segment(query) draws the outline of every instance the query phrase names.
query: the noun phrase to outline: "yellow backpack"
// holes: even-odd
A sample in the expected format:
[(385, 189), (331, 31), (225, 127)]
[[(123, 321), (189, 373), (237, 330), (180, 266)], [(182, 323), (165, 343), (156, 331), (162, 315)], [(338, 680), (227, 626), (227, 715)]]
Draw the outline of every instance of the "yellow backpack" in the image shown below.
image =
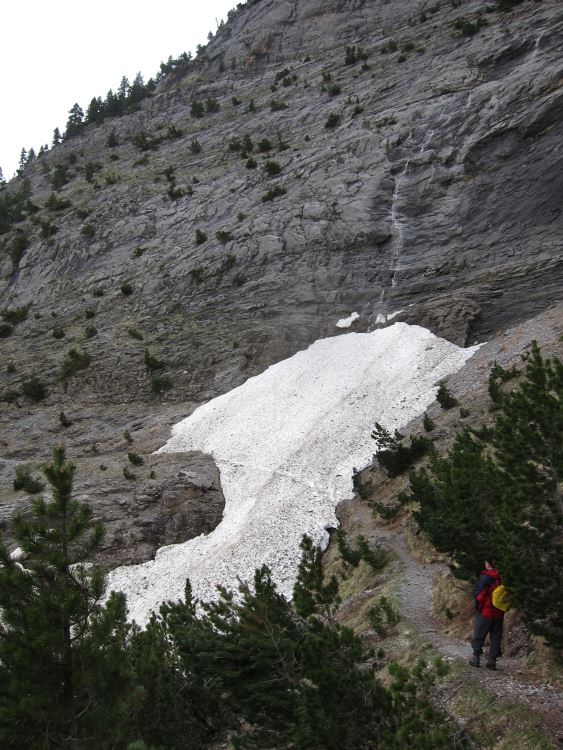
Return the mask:
[(502, 584), (500, 584), (493, 590), (491, 599), (494, 607), (504, 612), (508, 611), (511, 607), (511, 599), (510, 594), (507, 588)]

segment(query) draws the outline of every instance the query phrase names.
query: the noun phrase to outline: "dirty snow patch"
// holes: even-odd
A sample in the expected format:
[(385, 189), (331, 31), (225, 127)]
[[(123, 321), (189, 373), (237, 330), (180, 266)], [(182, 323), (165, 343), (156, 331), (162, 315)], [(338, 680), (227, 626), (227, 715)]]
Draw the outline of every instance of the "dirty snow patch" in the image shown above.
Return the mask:
[(359, 313), (354, 312), (347, 318), (339, 319), (336, 323), (336, 327), (343, 328), (347, 328), (351, 326), (354, 321), (360, 317)]
[(223, 520), (211, 534), (160, 549), (152, 562), (119, 568), (110, 573), (110, 588), (126, 592), (131, 617), (143, 624), (163, 600), (181, 598), (187, 576), (191, 580), (195, 595), (206, 600), (214, 597), (217, 583), (235, 589), (238, 579), (251, 580), (256, 566), (269, 565), (282, 593), (290, 597), (300, 557), (299, 542), (305, 532), (317, 543), (327, 543), (327, 527), (337, 527), (335, 508), (340, 501), (352, 495), (352, 470), (368, 464), (375, 447), (369, 435), (376, 419), (392, 431), (423, 412), (435, 398), (436, 382), (461, 368), (478, 348), (462, 349), (423, 328), (399, 323), (370, 333), (350, 333), (316, 341), (308, 349), (274, 365), (237, 388), (199, 407), (194, 413), (173, 427), (172, 436), (160, 452), (203, 451), (213, 456), (220, 470), (225, 502)]

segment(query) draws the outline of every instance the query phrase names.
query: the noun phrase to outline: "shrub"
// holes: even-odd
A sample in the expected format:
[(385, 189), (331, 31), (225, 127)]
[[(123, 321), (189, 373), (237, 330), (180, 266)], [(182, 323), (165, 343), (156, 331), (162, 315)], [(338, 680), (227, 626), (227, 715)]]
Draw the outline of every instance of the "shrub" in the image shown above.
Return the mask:
[(41, 220), (40, 223), (41, 230), (40, 234), (41, 238), (47, 241), (50, 241), (58, 231), (58, 227), (54, 224), (47, 220)]
[(88, 238), (93, 238), (95, 234), (95, 228), (93, 224), (91, 223), (87, 223), (82, 226), (82, 227), (80, 231), (80, 234)]
[(470, 410), (464, 407), (460, 407), (459, 414), (460, 412), (460, 418), (465, 419), (463, 418), (467, 418), (471, 414)]
[(246, 218), (246, 214), (245, 214), (242, 212), (238, 212), (237, 216), (237, 220), (240, 222), (241, 222)]
[(208, 237), (206, 233), (198, 228), (195, 233), (195, 239), (196, 245), (200, 245), (204, 243), (207, 239)]
[(63, 328), (59, 326), (55, 326), (52, 330), (51, 336), (56, 339), (61, 339), (65, 336), (65, 332)]
[(106, 146), (110, 148), (113, 148), (120, 144), (119, 143), (116, 135), (115, 130), (112, 130), (106, 140)]
[(255, 169), (257, 166), (257, 161), (252, 157), (251, 157), (247, 160), (246, 164), (246, 168), (249, 169)]
[(180, 188), (176, 187), (173, 184), (168, 187), (167, 193), (168, 197), (173, 201), (177, 200), (184, 196), (184, 190)]
[(330, 96), (336, 96), (340, 94), (341, 92), (341, 87), (339, 84), (335, 83), (331, 84), (328, 88), (328, 92)]
[(178, 128), (174, 123), (168, 126), (166, 133), (158, 140), (172, 140), (177, 139), (183, 137), (184, 134), (182, 130)]
[(289, 75), (283, 78), (281, 81), (282, 86), (287, 87), (288, 87), (294, 83), (298, 80), (298, 76), (294, 74), (295, 75)]
[(139, 455), (133, 452), (128, 452), (128, 458), (132, 465), (141, 465), (144, 463), (144, 459)]
[(388, 556), (381, 546), (374, 550), (369, 547), (367, 540), (362, 535), (358, 535), (355, 540), (356, 547), (354, 550), (348, 543), (344, 529), (340, 528), (337, 531), (337, 539), (338, 549), (343, 561), (351, 565), (356, 568), (363, 559), (375, 572), (382, 570), (385, 566), (388, 560)]
[(144, 363), (146, 368), (148, 372), (164, 369), (165, 363), (154, 356), (150, 354), (148, 348), (146, 348), (144, 354)]
[(131, 142), (140, 150), (145, 152), (147, 151), (156, 149), (158, 146), (158, 141), (150, 136), (143, 130), (141, 130), (133, 135), (131, 138)]
[(487, 20), (479, 14), (474, 21), (466, 18), (459, 18), (453, 23), (454, 28), (460, 32), (460, 36), (471, 36), (476, 34), (484, 27), (488, 25)]
[(190, 150), (193, 155), (201, 153), (202, 149), (202, 147), (199, 141), (195, 138), (193, 138), (190, 145)]
[(89, 320), (94, 318), (96, 316), (96, 312), (95, 310), (91, 308), (87, 308), (85, 311), (85, 318)]
[(458, 403), (457, 399), (453, 396), (446, 385), (445, 381), (440, 381), (439, 386), (436, 397), (436, 399), (442, 408), (446, 410), (455, 407)]
[(63, 186), (69, 182), (68, 169), (67, 165), (61, 163), (55, 165), (53, 173), (51, 180), (51, 184), (54, 190), (60, 190)]
[(165, 376), (152, 376), (151, 379), (151, 388), (153, 392), (158, 394), (163, 393), (169, 390), (173, 387), (171, 380)]
[(497, 405), (502, 404), (503, 394), (501, 387), (502, 384), (518, 376), (520, 371), (514, 366), (509, 370), (503, 368), (496, 362), (494, 362), (488, 380), (488, 392), (493, 402)]
[(222, 244), (226, 244), (234, 239), (232, 233), (229, 231), (221, 230), (216, 231), (216, 237), (218, 241)]
[(29, 240), (22, 230), (18, 230), (10, 245), (8, 246), (7, 253), (11, 260), (13, 267), (17, 267), (29, 245)]
[(6, 338), (13, 332), (13, 328), (10, 324), (6, 323), (0, 323), (0, 338)]
[(124, 440), (129, 444), (133, 443), (133, 439), (128, 429), (126, 429), (125, 431), (124, 429), (123, 436)]
[(118, 173), (113, 171), (109, 171), (104, 177), (105, 184), (109, 186), (117, 184), (118, 181), (119, 183), (120, 178)]
[(92, 291), (93, 296), (100, 298), (99, 297), (104, 297), (104, 292), (103, 288), (97, 288)]
[(435, 429), (435, 423), (433, 419), (426, 413), (425, 412), (423, 419), (423, 426), (425, 430), (425, 431), (429, 432)]
[(354, 64), (360, 61), (364, 61), (368, 58), (368, 54), (363, 51), (361, 47), (357, 46), (347, 46), (345, 56), (345, 64), (350, 65)]
[(66, 416), (63, 410), (59, 414), (59, 421), (62, 427), (68, 427), (72, 425), (72, 421), (69, 420)]
[(97, 333), (98, 332), (96, 328), (92, 325), (91, 324), (87, 326), (86, 325), (84, 332), (84, 337), (87, 339), (94, 337)]
[(376, 422), (371, 436), (377, 443), (378, 450), (376, 457), (380, 466), (385, 469), (388, 476), (393, 477), (397, 476), (409, 469), (414, 463), (431, 450), (432, 446), (432, 441), (423, 436), (410, 436), (410, 446), (406, 446), (401, 443), (403, 437), (398, 434), (393, 438), (381, 424)]
[(20, 392), (16, 390), (8, 390), (3, 392), (0, 396), (0, 401), (3, 402), (12, 404), (15, 403), (20, 396)]
[(29, 469), (24, 467), (16, 467), (16, 475), (13, 484), (14, 490), (17, 491), (23, 490), (29, 494), (37, 494), (44, 489), (44, 484), (40, 481), (32, 478), (31, 474)]
[(244, 152), (248, 154), (249, 153), (253, 151), (254, 144), (249, 134), (245, 134), (243, 138), (242, 145)]
[(124, 296), (128, 296), (132, 295), (134, 290), (133, 287), (130, 282), (126, 281), (121, 284), (120, 289), (122, 293)]
[(206, 101), (206, 109), (208, 113), (215, 113), (220, 111), (220, 104), (217, 99), (213, 97), (209, 97)]
[(242, 101), (235, 96), (233, 96), (231, 100), (232, 105), (235, 107), (239, 106), (242, 102)]
[(288, 108), (288, 106), (284, 101), (274, 99), (270, 101), (270, 107), (271, 111), (280, 111)]
[(84, 176), (86, 180), (90, 183), (92, 182), (94, 177), (96, 173), (102, 169), (102, 165), (98, 163), (89, 161), (85, 164), (84, 169)]
[(72, 205), (70, 200), (66, 199), (59, 198), (53, 191), (44, 203), (45, 208), (52, 211), (60, 211), (70, 207)]
[(200, 266), (194, 268), (189, 271), (190, 276), (194, 283), (199, 284), (203, 280), (204, 276), (204, 268)]
[(80, 371), (88, 368), (91, 362), (91, 358), (89, 354), (81, 349), (71, 348), (64, 357), (61, 369), (61, 377), (64, 382)]
[(137, 480), (137, 476), (130, 471), (127, 467), (123, 467), (123, 477), (129, 481)]
[(36, 376), (32, 376), (30, 379), (22, 382), (21, 387), (23, 395), (29, 398), (34, 402), (38, 402), (45, 399), (47, 395), (47, 391), (46, 387)]
[(381, 596), (377, 604), (369, 610), (368, 615), (371, 626), (378, 635), (385, 636), (389, 634), (389, 631), (399, 623), (400, 617), (398, 612), (385, 596)]
[(276, 83), (290, 75), (290, 70), (287, 68), (285, 68), (277, 73), (276, 72), (275, 79), (275, 83)]
[(273, 201), (277, 197), (287, 194), (287, 189), (282, 186), (275, 186), (267, 191), (267, 193), (262, 196), (262, 202), (266, 202)]
[(27, 319), (29, 310), (31, 305), (29, 304), (21, 306), (11, 309), (7, 308), (3, 308), (0, 310), (0, 314), (3, 320), (7, 323), (14, 326), (21, 322), (25, 321)]
[(258, 151), (264, 153), (269, 151), (272, 149), (272, 145), (271, 141), (267, 138), (262, 138), (257, 144)]
[(234, 137), (230, 139), (228, 146), (230, 151), (233, 152), (240, 152), (242, 148), (242, 144), (239, 138), (235, 137)]
[(245, 284), (247, 280), (246, 276), (240, 273), (239, 273), (234, 276), (233, 281), (234, 286), (239, 287), (240, 287)]
[(264, 169), (267, 173), (271, 177), (279, 175), (282, 169), (280, 164), (276, 161), (268, 160), (264, 165)]
[(341, 120), (341, 115), (335, 112), (331, 112), (329, 115), (325, 124), (325, 128), (330, 129), (334, 129), (340, 124)]

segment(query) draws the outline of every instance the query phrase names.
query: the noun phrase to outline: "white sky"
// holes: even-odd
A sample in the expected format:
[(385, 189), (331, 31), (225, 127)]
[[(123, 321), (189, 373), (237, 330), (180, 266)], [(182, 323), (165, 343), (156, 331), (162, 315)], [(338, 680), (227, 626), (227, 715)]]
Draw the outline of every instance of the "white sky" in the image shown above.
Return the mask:
[(17, 169), (21, 147), (38, 149), (42, 143), (51, 144), (53, 130), (57, 126), (63, 131), (66, 124), (68, 110), (76, 101), (85, 109), (92, 96), (105, 96), (109, 88), (116, 89), (122, 76), (126, 74), (131, 82), (139, 70), (147, 80), (158, 72), (160, 61), (185, 51), (195, 52), (196, 44), (206, 44), (208, 31), (216, 29), (216, 21), (226, 17), (228, 10), (236, 5), (238, 0), (113, 0), (97, 0), (96, 4), (64, 0), (49, 4), (43, 0), (3, 0), (0, 5), (0, 89), (2, 93), (2, 112), (0, 116), (0, 165), (7, 180)]

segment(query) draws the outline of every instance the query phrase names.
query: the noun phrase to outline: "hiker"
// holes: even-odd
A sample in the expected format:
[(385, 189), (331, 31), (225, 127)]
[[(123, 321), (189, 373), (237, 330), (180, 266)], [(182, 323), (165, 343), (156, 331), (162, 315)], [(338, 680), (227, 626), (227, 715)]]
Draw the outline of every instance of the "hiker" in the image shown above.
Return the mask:
[(496, 659), (501, 656), (501, 643), (504, 612), (493, 605), (492, 598), (492, 591), (502, 583), (502, 579), (495, 567), (495, 560), (493, 555), (489, 555), (485, 560), (485, 569), (481, 574), (475, 589), (475, 601), (476, 617), (473, 638), (471, 642), (473, 650), (473, 655), (469, 660), (470, 666), (480, 667), (480, 657), (483, 652), (483, 644), (488, 633), (490, 637), (490, 647), (485, 667), (496, 670)]

